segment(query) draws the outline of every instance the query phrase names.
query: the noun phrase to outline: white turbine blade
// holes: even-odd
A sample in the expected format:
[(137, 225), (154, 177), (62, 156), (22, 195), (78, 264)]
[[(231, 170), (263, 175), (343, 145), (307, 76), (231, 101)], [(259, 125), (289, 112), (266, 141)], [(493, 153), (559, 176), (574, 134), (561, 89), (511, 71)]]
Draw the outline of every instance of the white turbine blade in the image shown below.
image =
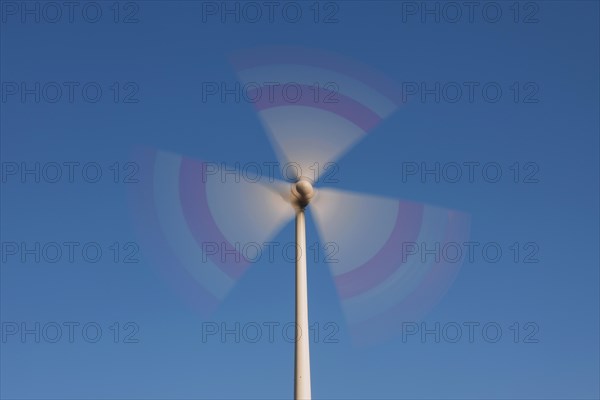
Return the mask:
[[(270, 86), (301, 85), (309, 90), (302, 93), (304, 98), (310, 98), (314, 103), (327, 102), (335, 99), (335, 93), (358, 101), (383, 118), (394, 112), (402, 102), (401, 89), (398, 84), (371, 67), (339, 54), (316, 49), (293, 46), (266, 46), (237, 51), (229, 56), (241, 82), (248, 87), (261, 86)], [(329, 90), (329, 97), (317, 96), (320, 89)]]
[(294, 218), (294, 211), (288, 199), (290, 191), (290, 184), (280, 181), (268, 182), (248, 182), (241, 178), (238, 183), (233, 179), (220, 179), (217, 175), (208, 177), (206, 184), (208, 203), (211, 213), (223, 235), (231, 244), (238, 243), (242, 244), (255, 243), (261, 244), (273, 237), (289, 222)]
[[(268, 134), (281, 162), (285, 165), (285, 174), (287, 179), (297, 179), (303, 177), (315, 182), (321, 173), (328, 168), (328, 163), (338, 160), (347, 149), (364, 137), (365, 131), (350, 121), (334, 113), (316, 108), (293, 105), (266, 109), (259, 112), (259, 116)], [(292, 165), (295, 162), (299, 168)]]
[(354, 62), (334, 54), (306, 49), (278, 47), (274, 48), (261, 48), (238, 52), (231, 57), (239, 78), (246, 90), (245, 95), (255, 106), (281, 163), (298, 165), (285, 169), (285, 179), (296, 179), (304, 178), (316, 182), (330, 163), (338, 160), (382, 120), (394, 112), (400, 103), (395, 85), (379, 74)]
[(295, 216), (289, 201), (290, 185), (279, 181), (271, 182), (261, 178), (257, 183), (248, 181), (240, 174), (232, 174), (230, 169), (223, 175), (219, 168), (176, 154), (158, 151), (140, 151), (139, 161), (147, 175), (137, 188), (134, 197), (135, 216), (140, 229), (140, 238), (145, 254), (153, 258), (185, 297), (190, 298), (205, 314), (213, 311), (226, 296), (250, 264), (243, 249), (250, 247), (250, 251), (261, 251), (264, 243), (276, 235), (281, 228)]
[[(397, 105), (394, 101), (365, 82), (341, 72), (315, 66), (287, 64), (271, 64), (256, 66), (239, 71), (238, 75), (241, 82), (246, 85), (271, 82), (298, 84), (311, 89), (309, 93), (302, 94), (313, 96), (313, 99), (319, 100), (334, 99), (336, 93), (355, 99), (360, 99), (363, 104), (377, 113), (381, 118), (385, 118), (396, 110)], [(325, 99), (317, 97), (316, 90), (320, 88), (329, 88), (335, 90)]]
[(181, 166), (181, 190), (185, 195), (182, 206), (188, 210), (193, 224), (198, 225), (197, 231), (202, 231), (199, 235), (208, 240), (224, 240), (235, 247), (251, 244), (261, 244), (274, 236), (287, 223), (293, 219), (294, 213), (288, 201), (291, 184), (259, 176), (251, 182), (241, 174), (233, 173), (229, 170), (190, 159), (183, 159)]
[[(410, 257), (402, 254), (405, 244), (397, 243), (397, 253), (400, 257), (394, 261), (400, 266), (377, 286), (345, 299), (345, 307), (348, 320), (352, 322), (361, 322), (367, 320), (382, 309), (389, 309), (409, 295), (418, 285), (432, 267), (432, 263), (424, 263), (420, 257)], [(435, 249), (435, 243), (443, 243), (447, 222), (445, 210), (431, 207), (425, 207), (423, 215), (423, 220), (417, 239), (413, 242), (417, 245), (428, 244), (430, 249)]]
[[(352, 328), (359, 327), (360, 334), (374, 336), (374, 327), (394, 321), (398, 322), (411, 318), (418, 318), (442, 296), (452, 282), (460, 266), (460, 261), (450, 264), (444, 259), (440, 259), (440, 250), (448, 243), (461, 243), (465, 240), (468, 229), (468, 216), (459, 212), (417, 203), (328, 189), (321, 189), (310, 206), (322, 240), (337, 244), (337, 253), (333, 256), (337, 261), (329, 264), (346, 318)], [(429, 249), (429, 256), (423, 256), (428, 253), (422, 249)], [(380, 332), (392, 331), (386, 328)]]
[(154, 200), (158, 220), (164, 234), (163, 236), (183, 267), (198, 281), (208, 283), (205, 287), (215, 298), (222, 300), (232, 287), (234, 283), (233, 279), (217, 266), (207, 260), (202, 250), (202, 246), (192, 232), (181, 204), (180, 173), (182, 160), (181, 156), (161, 152), (156, 155), (156, 162), (154, 166)]
[(337, 262), (331, 265), (333, 275), (340, 275), (350, 271), (364, 264), (376, 254), (386, 242), (394, 228), (398, 212), (398, 200), (375, 196), (324, 188), (318, 190), (310, 206), (313, 215), (320, 235), (325, 242), (337, 245), (338, 251), (335, 257)]

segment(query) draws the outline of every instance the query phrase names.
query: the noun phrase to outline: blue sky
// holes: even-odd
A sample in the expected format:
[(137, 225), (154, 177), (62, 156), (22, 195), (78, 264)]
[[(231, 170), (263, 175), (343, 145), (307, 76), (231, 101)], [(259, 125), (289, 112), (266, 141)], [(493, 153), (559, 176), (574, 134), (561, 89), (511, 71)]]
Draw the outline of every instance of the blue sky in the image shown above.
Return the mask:
[[(235, 51), (267, 45), (298, 46), (335, 52), (381, 72), (404, 88), (465, 86), (465, 82), (502, 88), (502, 95), (495, 103), (477, 88), (471, 101), (465, 94), (456, 102), (441, 92), (439, 101), (420, 90), (340, 160), (337, 188), (414, 201), (464, 211), (471, 216), (470, 241), (499, 244), (505, 255), (495, 264), (480, 256), (464, 264), (449, 291), (424, 319), (426, 328), (463, 326), (463, 337), (455, 344), (445, 336), (438, 343), (433, 336), (397, 336), (365, 348), (353, 347), (329, 272), (321, 262), (309, 267), (310, 318), (321, 335), (311, 349), (314, 398), (599, 398), (599, 190), (599, 4), (593, 1), (481, 2), (471, 15), (464, 4), (457, 22), (453, 10), (439, 3), (376, 1), (321, 2), (317, 19), (313, 2), (294, 2), (286, 11), (303, 10), (297, 22), (277, 7), (270, 22), (267, 5), (259, 2), (262, 17), (254, 24), (252, 11), (240, 3), (239, 23), (215, 2), (161, 1), (77, 3), (72, 15), (61, 5), (61, 17), (42, 3), (1, 1), (0, 41), (2, 190), (1, 195), (1, 398), (290, 398), (293, 390), (293, 347), (277, 328), (273, 343), (218, 335), (202, 338), (208, 326), (276, 322), (282, 326), (293, 320), (293, 264), (278, 260), (253, 265), (214, 315), (202, 316), (164, 277), (137, 235), (128, 199), (131, 186), (126, 177), (143, 180), (149, 171), (130, 169), (138, 146), (154, 148), (204, 160), (247, 163), (277, 160), (251, 103), (202, 97), (203, 82), (236, 83), (237, 75), (228, 58)], [(489, 183), (481, 173), (457, 182), (404, 175), (408, 166), (467, 162), (499, 165), (503, 174), (499, 182)], [(473, 341), (468, 341), (465, 323), (500, 326), (503, 333), (495, 344), (477, 329)], [(22, 247), (35, 248), (37, 242), (51, 252), (56, 242), (64, 252), (54, 264), (46, 252), (36, 263), (35, 252), (21, 259)], [(292, 239), (294, 230), (290, 223), (275, 238), (283, 243)], [(40, 183), (32, 174), (21, 176), (23, 165), (32, 168), (40, 164)], [(34, 330), (37, 321), (41, 337), (38, 344), (33, 333), (21, 337), (23, 325)], [(65, 242), (79, 242), (71, 263), (65, 251)], [(63, 337), (51, 344), (54, 322), (62, 327)], [(51, 184), (54, 163), (61, 165), (62, 179)], [(309, 219), (307, 234), (316, 241), (318, 231)], [(96, 344), (89, 342), (97, 326), (103, 330)], [(75, 323), (72, 342), (64, 324)], [(54, 103), (56, 84), (64, 91)], [(76, 171), (69, 183), (67, 163)], [(93, 262), (95, 249), (103, 251), (99, 261)], [(426, 6), (440, 14), (421, 14)], [(337, 342), (323, 340), (331, 331)], [(138, 263), (124, 263), (127, 253)], [(66, 86), (74, 86), (72, 102)], [(98, 168), (103, 175), (93, 182)], [(98, 87), (103, 95), (95, 102)], [(87, 337), (80, 330), (88, 324)]]

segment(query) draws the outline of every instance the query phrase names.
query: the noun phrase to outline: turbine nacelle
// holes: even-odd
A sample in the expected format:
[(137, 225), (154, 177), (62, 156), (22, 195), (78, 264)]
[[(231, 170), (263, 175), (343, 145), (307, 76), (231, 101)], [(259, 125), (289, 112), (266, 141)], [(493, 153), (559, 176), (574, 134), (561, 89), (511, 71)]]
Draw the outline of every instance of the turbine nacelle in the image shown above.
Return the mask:
[(291, 190), (292, 194), (292, 198), (293, 204), (301, 209), (305, 208), (309, 204), (315, 193), (314, 189), (310, 181), (306, 179), (302, 178), (298, 182), (293, 185)]

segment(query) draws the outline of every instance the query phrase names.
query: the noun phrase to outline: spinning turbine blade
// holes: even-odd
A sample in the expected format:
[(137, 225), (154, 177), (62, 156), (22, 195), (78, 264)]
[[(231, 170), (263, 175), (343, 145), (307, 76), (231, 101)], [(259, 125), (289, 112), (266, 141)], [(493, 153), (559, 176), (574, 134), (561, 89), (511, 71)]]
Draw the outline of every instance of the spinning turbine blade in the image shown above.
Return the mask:
[(315, 181), (329, 163), (337, 160), (382, 120), (396, 110), (399, 103), (398, 97), (391, 88), (395, 86), (364, 67), (335, 55), (309, 49), (274, 47), (236, 53), (232, 58), (241, 82), (252, 90), (248, 90), (247, 97), (253, 101), (280, 161), (285, 164), (297, 163), (298, 169), (289, 168), (287, 178), (297, 180), (301, 177)]
[[(222, 301), (250, 264), (244, 249), (257, 251), (287, 223), (293, 219), (294, 213), (284, 193), (289, 193), (289, 184), (281, 182), (250, 182), (229, 173), (223, 174), (219, 166), (204, 163), (172, 153), (143, 151), (138, 158), (142, 171), (151, 171), (144, 178), (134, 194), (133, 207), (138, 220), (145, 251), (151, 252), (169, 278), (174, 279), (179, 289), (183, 289), (202, 311), (208, 314)], [(192, 281), (200, 285), (203, 290), (199, 291)]]
[[(230, 243), (262, 243), (273, 237), (284, 225), (292, 220), (294, 216), (293, 210), (288, 201), (290, 184), (279, 181), (275, 181), (271, 183), (253, 182), (240, 179), (237, 183), (234, 177), (221, 174), (220, 170), (207, 176), (203, 170), (206, 165), (199, 162), (187, 160), (182, 163), (182, 186), (191, 188), (200, 184), (202, 179), (205, 179), (206, 196), (211, 214), (223, 236)], [(196, 205), (193, 198), (189, 197), (183, 200), (192, 202), (183, 204), (193, 210)]]
[(286, 177), (296, 180), (302, 177), (317, 181), (318, 173), (327, 168), (327, 163), (337, 160), (344, 152), (348, 148), (363, 137), (367, 128), (363, 128), (345, 119), (342, 115), (309, 106), (289, 106), (285, 105), (275, 108), (265, 109), (259, 113), (265, 127), (272, 137), (276, 147), (281, 155), (279, 157), (285, 165), (295, 163), (300, 166), (297, 170), (290, 168), (286, 169), (292, 174)]
[(329, 189), (320, 189), (310, 207), (320, 235), (323, 241), (337, 244), (336, 263), (331, 263), (330, 267), (346, 318), (357, 342), (370, 342), (398, 332), (402, 323), (417, 320), (441, 298), (458, 273), (462, 259), (448, 262), (448, 258), (441, 259), (434, 254), (424, 257), (423, 249), (440, 249), (449, 243), (461, 243), (466, 240), (469, 227), (469, 217), (464, 213), (416, 203)]

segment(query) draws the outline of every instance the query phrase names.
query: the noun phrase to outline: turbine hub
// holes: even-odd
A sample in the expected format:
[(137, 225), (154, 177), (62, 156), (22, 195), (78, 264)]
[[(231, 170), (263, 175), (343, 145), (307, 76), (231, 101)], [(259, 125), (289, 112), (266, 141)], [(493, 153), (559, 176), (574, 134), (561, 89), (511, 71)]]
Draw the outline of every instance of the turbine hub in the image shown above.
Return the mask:
[(303, 208), (307, 206), (314, 195), (314, 190), (312, 184), (308, 180), (302, 179), (292, 186), (292, 194), (296, 201), (296, 203), (299, 207)]

